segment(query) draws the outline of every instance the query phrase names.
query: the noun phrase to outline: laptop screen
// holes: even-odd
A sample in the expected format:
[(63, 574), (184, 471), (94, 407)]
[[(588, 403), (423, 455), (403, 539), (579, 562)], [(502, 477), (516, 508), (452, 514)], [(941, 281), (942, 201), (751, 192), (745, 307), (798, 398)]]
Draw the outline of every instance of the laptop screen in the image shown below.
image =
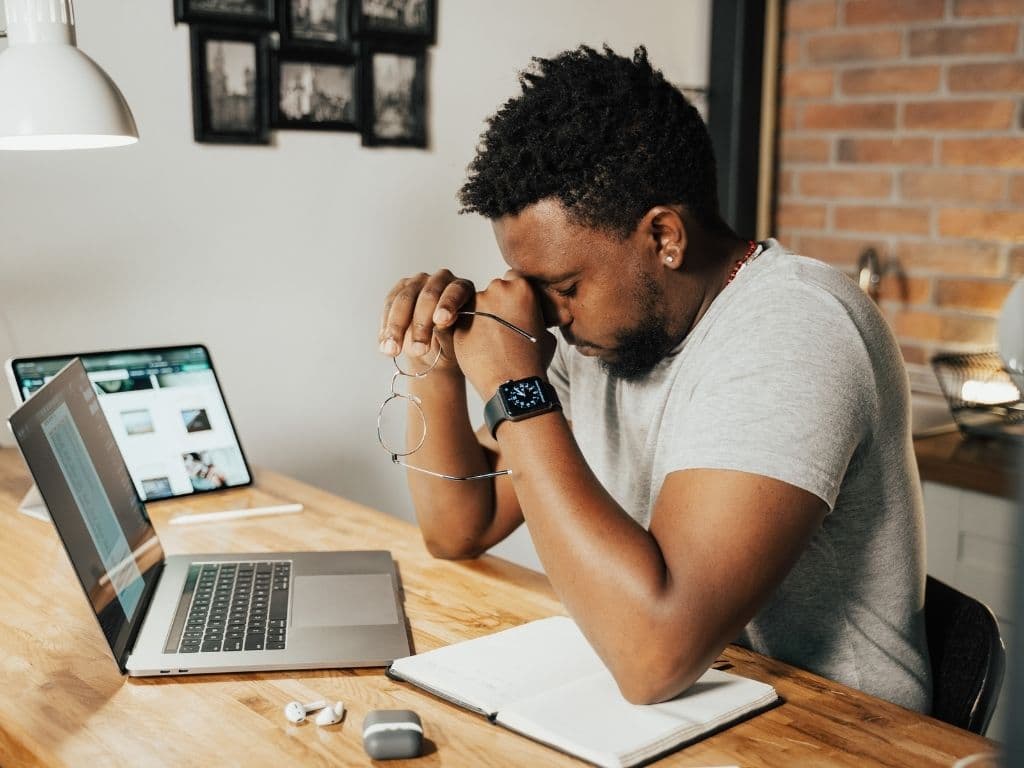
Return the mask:
[(163, 551), (119, 451), (112, 432), (100, 408), (99, 399), (81, 363), (76, 359), (10, 417), (10, 426), (116, 660), (123, 670), (127, 647), (144, 613), (143, 609), (164, 560)]
[[(251, 484), (251, 475), (225, 403), (207, 349), (201, 345), (84, 354), (80, 356), (140, 496), (147, 501)], [(71, 360), (72, 355), (13, 359), (9, 370), (20, 400), (26, 400)]]

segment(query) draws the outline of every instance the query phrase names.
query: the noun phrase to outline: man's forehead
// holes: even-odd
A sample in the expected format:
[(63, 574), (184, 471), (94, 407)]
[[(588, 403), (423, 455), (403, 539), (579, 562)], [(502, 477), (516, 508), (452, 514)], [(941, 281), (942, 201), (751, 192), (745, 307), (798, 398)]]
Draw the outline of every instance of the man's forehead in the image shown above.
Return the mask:
[(555, 282), (563, 275), (571, 271), (573, 225), (568, 220), (560, 204), (553, 201), (543, 200), (524, 209), (517, 214), (502, 217), (492, 222), (498, 244), (506, 263), (512, 268), (527, 276), (543, 282)]

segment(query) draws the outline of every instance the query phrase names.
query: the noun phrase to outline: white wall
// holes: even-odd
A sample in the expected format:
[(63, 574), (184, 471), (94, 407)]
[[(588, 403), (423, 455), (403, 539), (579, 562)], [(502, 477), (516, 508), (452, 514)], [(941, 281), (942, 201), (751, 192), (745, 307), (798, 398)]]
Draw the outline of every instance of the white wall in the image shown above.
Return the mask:
[[(172, 0), (75, 0), (79, 45), (114, 77), (134, 111), (142, 141), (128, 149), (65, 153), (0, 153), (0, 356), (204, 341), (211, 349), (250, 460), (411, 520), (411, 508), (402, 473), (390, 464), (375, 438), (375, 411), (389, 380), (390, 362), (375, 350), (381, 298), (401, 275), (445, 267), (481, 283), (504, 270), (486, 220), (457, 215), (455, 197), (486, 117), (517, 90), (516, 72), (534, 55), (549, 55), (584, 42), (628, 53), (637, 43), (646, 43), (652, 60), (676, 84), (705, 84), (707, 76), (710, 0), (439, 0), (438, 44), (430, 52), (429, 99), (431, 150), (363, 150), (356, 134), (278, 131), (271, 147), (197, 145), (192, 141), (188, 28), (173, 25)], [(525, 535), (518, 536), (500, 551), (522, 562), (537, 563)], [(6, 414), (13, 406), (4, 387), (0, 408)]]

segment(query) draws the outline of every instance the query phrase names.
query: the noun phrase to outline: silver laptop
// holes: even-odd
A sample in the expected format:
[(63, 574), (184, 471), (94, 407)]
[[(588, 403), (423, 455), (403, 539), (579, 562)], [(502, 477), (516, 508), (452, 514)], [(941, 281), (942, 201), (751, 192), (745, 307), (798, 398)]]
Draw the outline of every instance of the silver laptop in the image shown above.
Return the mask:
[(9, 417), (11, 428), (121, 672), (136, 676), (146, 676), (318, 668), (382, 666), (411, 653), (397, 572), (389, 551), (299, 552), (165, 556), (82, 363), (76, 358)]

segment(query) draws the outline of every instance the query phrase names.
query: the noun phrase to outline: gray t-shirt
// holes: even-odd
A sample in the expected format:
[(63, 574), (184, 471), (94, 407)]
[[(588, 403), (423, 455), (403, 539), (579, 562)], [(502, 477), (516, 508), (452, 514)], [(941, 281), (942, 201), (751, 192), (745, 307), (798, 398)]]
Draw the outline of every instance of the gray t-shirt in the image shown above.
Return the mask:
[(909, 426), (909, 391), (900, 350), (878, 309), (845, 275), (820, 262), (792, 254), (770, 239), (765, 250), (737, 273), (680, 346), (644, 379), (630, 383), (607, 377), (595, 359), (579, 355), (561, 339), (549, 372), (588, 464), (622, 508), (646, 529), (666, 474), (689, 468), (722, 468), (772, 477), (811, 492), (826, 502), (830, 511), (791, 572), (738, 638), (739, 644), (915, 710), (930, 710), (931, 681), (923, 614), (925, 566), (922, 497)]

